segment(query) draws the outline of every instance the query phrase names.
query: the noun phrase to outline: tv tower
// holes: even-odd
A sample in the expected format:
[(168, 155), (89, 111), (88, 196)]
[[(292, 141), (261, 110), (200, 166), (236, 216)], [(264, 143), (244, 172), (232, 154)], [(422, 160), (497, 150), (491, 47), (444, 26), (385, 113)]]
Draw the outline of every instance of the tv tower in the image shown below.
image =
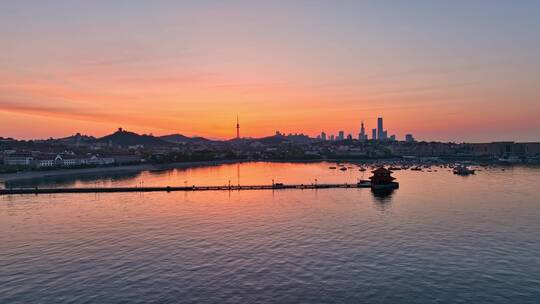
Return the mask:
[(237, 133), (236, 138), (239, 139), (240, 139), (240, 128), (238, 114), (237, 116), (237, 120), (236, 129)]

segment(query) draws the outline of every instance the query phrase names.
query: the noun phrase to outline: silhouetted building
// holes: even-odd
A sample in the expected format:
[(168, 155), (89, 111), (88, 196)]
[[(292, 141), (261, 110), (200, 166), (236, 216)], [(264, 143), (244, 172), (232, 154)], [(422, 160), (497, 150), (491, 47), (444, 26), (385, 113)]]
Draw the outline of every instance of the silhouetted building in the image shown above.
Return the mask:
[(377, 120), (377, 139), (381, 140), (385, 139), (383, 125), (383, 118), (381, 117), (380, 116)]
[(385, 167), (381, 167), (371, 172), (374, 174), (374, 175), (368, 178), (371, 180), (372, 184), (379, 185), (383, 185), (391, 183), (396, 179), (390, 175), (393, 173), (389, 170), (384, 168)]
[(240, 127), (239, 122), (239, 118), (237, 115), (237, 120), (236, 129), (237, 133), (236, 138), (239, 139), (240, 137)]
[(372, 140), (377, 140), (377, 129), (372, 129)]
[(327, 136), (325, 132), (321, 132), (321, 136), (320, 134), (321, 140), (326, 141), (327, 140)]
[(344, 132), (345, 131), (339, 131), (338, 140), (343, 140), (345, 139)]
[(367, 134), (365, 132), (364, 122), (362, 120), (361, 125), (359, 136), (358, 138), (360, 141), (364, 141), (367, 140)]
[(405, 137), (405, 141), (408, 142), (414, 142), (415, 140), (412, 134), (406, 134)]

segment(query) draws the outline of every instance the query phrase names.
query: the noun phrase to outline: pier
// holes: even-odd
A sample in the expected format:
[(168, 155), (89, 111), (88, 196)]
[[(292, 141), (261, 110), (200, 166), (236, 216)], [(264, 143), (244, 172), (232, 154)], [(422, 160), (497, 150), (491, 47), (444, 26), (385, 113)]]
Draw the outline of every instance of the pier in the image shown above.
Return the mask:
[(6, 189), (0, 189), (0, 195), (31, 194), (53, 194), (76, 193), (109, 193), (132, 192), (165, 192), (188, 191), (229, 191), (252, 190), (275, 190), (298, 189), (319, 189), (342, 188), (362, 188), (367, 187), (363, 184), (356, 183), (326, 184), (285, 184), (278, 183), (267, 185), (233, 185), (211, 186), (189, 186), (177, 187), (173, 186), (139, 187), (96, 187), (62, 188), (28, 188)]

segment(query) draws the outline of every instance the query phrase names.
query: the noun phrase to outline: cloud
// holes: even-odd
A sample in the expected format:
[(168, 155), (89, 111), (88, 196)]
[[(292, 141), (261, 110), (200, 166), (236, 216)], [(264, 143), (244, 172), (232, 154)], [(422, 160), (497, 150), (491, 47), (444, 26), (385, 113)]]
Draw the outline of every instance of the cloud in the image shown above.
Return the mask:
[(95, 110), (90, 108), (80, 108), (52, 106), (41, 106), (10, 102), (4, 100), (0, 100), (0, 112), (4, 112), (31, 115), (59, 119), (83, 121), (111, 124), (126, 124), (131, 126), (148, 127), (166, 130), (177, 130), (171, 127), (179, 124), (179, 120), (175, 118), (161, 117), (159, 119), (142, 113), (139, 115), (127, 115), (112, 111), (108, 112)]

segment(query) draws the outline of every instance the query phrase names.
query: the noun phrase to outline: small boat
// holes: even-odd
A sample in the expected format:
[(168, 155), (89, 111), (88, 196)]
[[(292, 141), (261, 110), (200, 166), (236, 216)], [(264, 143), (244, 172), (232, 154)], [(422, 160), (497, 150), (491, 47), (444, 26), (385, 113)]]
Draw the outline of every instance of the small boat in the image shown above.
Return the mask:
[(467, 175), (474, 174), (475, 172), (475, 170), (467, 168), (466, 166), (457, 166), (453, 169), (453, 173), (457, 175)]
[(360, 180), (357, 184), (359, 188), (370, 188), (371, 186), (371, 181), (369, 180)]
[(329, 169), (336, 169), (338, 168), (334, 166), (330, 166)]
[(339, 169), (339, 170), (344, 171), (348, 170), (347, 169), (346, 167), (342, 167), (340, 168)]
[(422, 168), (417, 166), (418, 167), (413, 167), (409, 170), (416, 171), (422, 171)]
[(363, 172), (366, 171), (367, 171), (367, 169), (363, 167), (362, 167), (358, 170)]

